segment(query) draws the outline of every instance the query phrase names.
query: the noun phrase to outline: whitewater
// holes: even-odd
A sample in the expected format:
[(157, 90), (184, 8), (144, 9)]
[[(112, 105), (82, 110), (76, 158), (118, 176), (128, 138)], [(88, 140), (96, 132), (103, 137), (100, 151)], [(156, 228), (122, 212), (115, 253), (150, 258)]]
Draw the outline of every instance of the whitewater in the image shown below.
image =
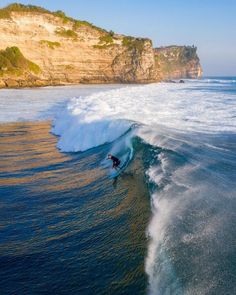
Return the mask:
[[(67, 152), (84, 151), (105, 144), (113, 142), (112, 152), (125, 160), (124, 153), (129, 156), (127, 149), (132, 149), (132, 139), (138, 137), (153, 150), (146, 173), (148, 183), (150, 188), (152, 215), (146, 234), (148, 239), (147, 255), (145, 261), (145, 269), (149, 279), (148, 294), (229, 294), (224, 282), (228, 282), (228, 288), (232, 288), (232, 265), (227, 261), (227, 255), (232, 254), (232, 233), (229, 228), (233, 223), (234, 212), (230, 208), (235, 208), (235, 198), (234, 182), (236, 178), (235, 170), (236, 158), (235, 152), (236, 134), (236, 80), (232, 79), (206, 79), (198, 81), (186, 81), (186, 84), (169, 84), (165, 83), (127, 87), (106, 92), (95, 93), (91, 95), (72, 98), (65, 109), (55, 118), (52, 130), (54, 134), (59, 135), (58, 148)], [(229, 245), (223, 256), (219, 254), (225, 246), (221, 239), (228, 239)], [(222, 261), (227, 265), (226, 269), (222, 268)]]
[[(102, 146), (109, 146), (109, 150), (124, 161), (132, 161), (137, 145), (143, 145), (147, 150), (145, 158), (145, 175), (149, 190), (152, 215), (146, 231), (147, 249), (145, 260), (145, 269), (148, 279), (148, 294), (155, 295), (180, 294), (233, 294), (235, 290), (234, 277), (235, 266), (233, 262), (235, 258), (234, 247), (235, 230), (234, 225), (235, 216), (236, 146), (236, 78), (207, 78), (200, 80), (186, 80), (186, 84), (172, 83), (162, 83), (145, 85), (86, 86), (79, 88), (48, 88), (32, 94), (34, 90), (24, 90), (17, 99), (12, 95), (0, 99), (1, 108), (0, 113), (1, 122), (52, 120), (52, 133), (58, 136), (57, 146), (61, 152), (82, 152)], [(109, 177), (111, 172), (108, 168), (109, 163), (103, 158), (101, 165)], [(28, 106), (31, 100), (30, 111)]]
[(199, 87), (203, 87), (208, 82), (189, 82), (189, 85), (177, 84), (170, 85), (165, 83), (147, 85), (143, 86), (135, 86), (127, 88), (116, 89), (106, 93), (101, 92), (84, 97), (73, 98), (62, 113), (56, 118), (53, 130), (55, 134), (60, 135), (58, 146), (63, 151), (83, 151), (114, 140), (122, 135), (134, 124), (140, 124), (143, 126), (155, 127), (156, 130), (166, 127), (184, 132), (191, 131), (196, 132), (213, 133), (223, 131), (234, 131), (236, 127), (235, 110), (235, 95), (228, 95), (226, 100), (225, 94), (211, 92), (199, 91)]

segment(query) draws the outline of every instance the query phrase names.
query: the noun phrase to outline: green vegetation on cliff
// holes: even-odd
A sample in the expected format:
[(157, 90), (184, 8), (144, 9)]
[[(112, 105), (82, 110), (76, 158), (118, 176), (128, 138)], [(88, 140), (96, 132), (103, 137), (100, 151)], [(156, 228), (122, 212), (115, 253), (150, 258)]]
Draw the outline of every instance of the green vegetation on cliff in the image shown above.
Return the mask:
[(109, 34), (102, 36), (99, 38), (101, 43), (104, 43), (109, 44), (113, 43), (113, 37)]
[(77, 30), (81, 26), (86, 26), (94, 29), (101, 32), (106, 33), (107, 31), (94, 25), (93, 24), (86, 21), (77, 20), (67, 16), (64, 12), (60, 10), (53, 12), (39, 6), (31, 5), (25, 5), (18, 3), (13, 3), (1, 9), (0, 10), (0, 18), (11, 19), (11, 12), (26, 12), (31, 13), (29, 12), (43, 14), (48, 14), (61, 18), (64, 24), (70, 22), (74, 23), (73, 24), (73, 30)]
[(100, 36), (99, 39), (99, 43), (100, 44), (92, 46), (95, 48), (102, 49), (103, 49), (107, 48), (113, 45), (114, 43), (113, 37), (114, 33), (112, 34), (111, 32), (105, 35)]
[(125, 36), (122, 41), (122, 45), (128, 48), (128, 50), (138, 50), (136, 51), (141, 52), (143, 51), (145, 42), (148, 39), (140, 38), (136, 38), (129, 36)]
[(72, 38), (76, 39), (78, 36), (76, 32), (72, 30), (68, 29), (67, 31), (65, 28), (58, 28), (55, 32), (56, 34), (61, 36), (62, 37), (68, 38)]
[(20, 75), (24, 73), (25, 72), (31, 72), (35, 74), (39, 74), (40, 70), (39, 66), (24, 57), (18, 47), (8, 47), (4, 50), (0, 50), (0, 75), (9, 74)]
[(54, 14), (54, 15), (61, 18), (65, 24), (69, 22), (70, 20), (70, 18), (66, 16), (66, 15), (63, 11), (59, 10), (52, 13)]
[(58, 42), (54, 42), (47, 40), (42, 40), (41, 39), (40, 44), (45, 44), (46, 45), (51, 49), (56, 49), (54, 48), (59, 47), (62, 45)]
[(92, 28), (102, 33), (107, 33), (107, 31), (106, 30), (96, 26), (89, 22), (85, 21), (77, 20), (70, 18), (70, 19), (73, 23), (73, 30), (75, 30), (75, 31), (79, 29), (82, 26), (86, 26), (90, 28)]
[(12, 3), (4, 8), (0, 9), (0, 18), (11, 18), (11, 12), (29, 12), (46, 13), (50, 13), (49, 11), (41, 7), (32, 5), (25, 5), (18, 3)]

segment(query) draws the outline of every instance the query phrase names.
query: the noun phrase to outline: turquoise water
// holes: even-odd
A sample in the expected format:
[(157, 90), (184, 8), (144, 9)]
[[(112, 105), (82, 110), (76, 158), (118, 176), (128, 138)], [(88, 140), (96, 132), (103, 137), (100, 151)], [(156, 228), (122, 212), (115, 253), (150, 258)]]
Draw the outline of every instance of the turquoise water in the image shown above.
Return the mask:
[[(180, 294), (194, 295), (203, 294), (236, 294), (235, 270), (236, 256), (235, 252), (236, 182), (236, 77), (209, 77), (199, 81), (188, 81), (184, 84), (154, 84), (150, 85), (107, 88), (102, 86), (94, 89), (68, 88), (56, 88), (18, 91), (15, 105), (7, 105), (7, 97), (14, 101), (14, 91), (0, 91), (1, 117), (0, 134), (0, 211), (1, 221), (0, 260), (1, 294), (149, 294), (153, 295)], [(110, 163), (104, 159), (110, 151), (124, 160), (133, 155), (125, 172), (118, 179), (111, 179)], [(33, 96), (32, 113), (26, 108)], [(45, 100), (40, 108), (40, 100), (43, 96)]]

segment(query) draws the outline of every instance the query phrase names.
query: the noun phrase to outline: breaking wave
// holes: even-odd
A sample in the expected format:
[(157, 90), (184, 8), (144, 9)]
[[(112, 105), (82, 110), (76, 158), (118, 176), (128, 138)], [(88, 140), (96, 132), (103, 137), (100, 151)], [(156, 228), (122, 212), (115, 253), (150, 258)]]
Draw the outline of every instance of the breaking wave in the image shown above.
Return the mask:
[[(53, 133), (59, 136), (58, 147), (64, 152), (73, 152), (84, 151), (104, 144), (111, 143), (111, 152), (120, 156), (123, 160), (129, 156), (131, 160), (133, 154), (132, 138), (140, 137), (144, 145), (148, 145), (152, 151), (146, 175), (150, 188), (152, 211), (152, 218), (147, 229), (148, 247), (145, 263), (145, 269), (149, 279), (149, 294), (215, 294), (221, 292), (225, 285), (221, 283), (227, 272), (222, 275), (221, 268), (222, 257), (216, 256), (222, 245), (219, 238), (227, 235), (232, 222), (225, 214), (225, 200), (232, 202), (234, 189), (236, 156), (233, 152), (236, 141), (236, 91), (227, 92), (228, 84), (233, 85), (235, 80), (207, 79), (200, 81), (189, 81), (185, 84), (168, 84), (164, 83), (138, 86), (126, 87), (79, 97), (71, 99), (66, 108), (55, 118), (52, 129)], [(215, 83), (219, 90), (214, 92), (211, 88), (206, 89), (205, 85)], [(230, 253), (231, 249), (225, 252), (225, 257)], [(205, 250), (210, 247), (210, 253)]]
[[(69, 102), (67, 106), (54, 121), (54, 126), (52, 130), (55, 134), (60, 136), (58, 147), (63, 151), (81, 151), (98, 146), (105, 143), (112, 142), (126, 132), (133, 124), (137, 124), (145, 126), (155, 126), (157, 131), (163, 126), (184, 132), (189, 131), (206, 133), (227, 132), (234, 131), (236, 127), (235, 110), (235, 95), (228, 95), (211, 92), (202, 92), (197, 89), (192, 89), (184, 85), (171, 85), (163, 83), (141, 86), (126, 87), (105, 92), (96, 93), (89, 96), (74, 98)], [(205, 82), (198, 82), (199, 86)]]

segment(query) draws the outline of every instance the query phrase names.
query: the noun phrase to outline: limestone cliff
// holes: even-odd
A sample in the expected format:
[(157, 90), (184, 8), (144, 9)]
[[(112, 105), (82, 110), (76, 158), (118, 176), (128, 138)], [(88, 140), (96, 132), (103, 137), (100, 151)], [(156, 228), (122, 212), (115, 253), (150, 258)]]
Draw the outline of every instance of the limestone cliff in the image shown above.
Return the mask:
[[(108, 32), (85, 21), (78, 21), (66, 16), (62, 11), (52, 12), (36, 6), (16, 4), (12, 4), (0, 10), (0, 87), (11, 87), (55, 85), (86, 83), (145, 83), (159, 81), (166, 77), (166, 72), (162, 75), (163, 67), (163, 62), (159, 60), (158, 51), (153, 49), (151, 39), (129, 37), (113, 33), (112, 31)], [(15, 63), (14, 59), (5, 55), (14, 50), (21, 55), (20, 60), (23, 61), (24, 66), (22, 69), (22, 62)], [(192, 72), (190, 62), (188, 68), (188, 73)], [(193, 66), (192, 71), (195, 72), (195, 62), (192, 62)]]
[(129, 83), (134, 82), (148, 82), (154, 80), (153, 71), (155, 62), (153, 54), (152, 43), (149, 39), (141, 39), (129, 38), (122, 35), (117, 35), (112, 32), (108, 32), (83, 21), (77, 21), (67, 17), (61, 12), (52, 13), (46, 10), (32, 6), (26, 6), (17, 4), (13, 4), (4, 9), (0, 13), (0, 49), (5, 49), (8, 47), (18, 47), (25, 57), (39, 66), (41, 72), (36, 75), (30, 72), (20, 75), (10, 76), (9, 73), (2, 71), (0, 85), (10, 85), (14, 79), (14, 84), (25, 85), (49, 85), (73, 83), (88, 83), (125, 82)]
[(201, 77), (202, 73), (202, 69), (201, 67), (199, 58), (197, 54), (197, 48), (193, 46), (169, 46), (167, 47), (162, 47), (154, 49), (155, 55), (155, 67), (159, 73), (160, 78), (163, 80), (169, 79), (192, 78), (197, 78)]

